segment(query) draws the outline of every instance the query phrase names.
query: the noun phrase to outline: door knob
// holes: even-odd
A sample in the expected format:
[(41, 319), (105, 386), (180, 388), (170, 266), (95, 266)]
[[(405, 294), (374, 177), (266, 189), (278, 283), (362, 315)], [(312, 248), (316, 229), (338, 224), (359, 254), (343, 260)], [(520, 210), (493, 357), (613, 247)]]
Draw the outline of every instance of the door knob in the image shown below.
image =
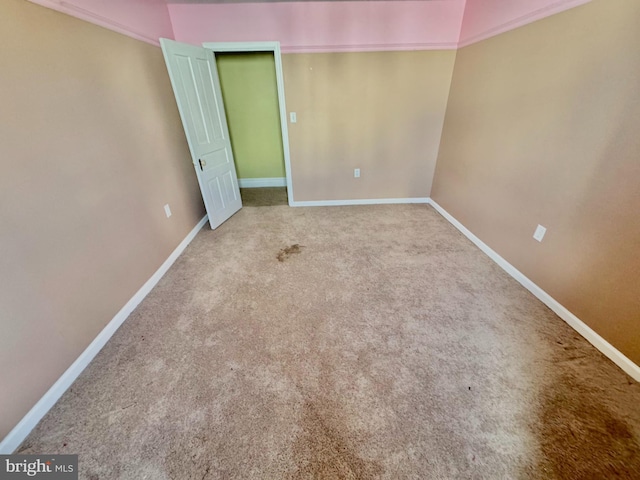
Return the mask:
[(199, 159), (199, 164), (202, 172), (204, 166), (206, 166), (206, 161), (205, 161), (201, 159)]

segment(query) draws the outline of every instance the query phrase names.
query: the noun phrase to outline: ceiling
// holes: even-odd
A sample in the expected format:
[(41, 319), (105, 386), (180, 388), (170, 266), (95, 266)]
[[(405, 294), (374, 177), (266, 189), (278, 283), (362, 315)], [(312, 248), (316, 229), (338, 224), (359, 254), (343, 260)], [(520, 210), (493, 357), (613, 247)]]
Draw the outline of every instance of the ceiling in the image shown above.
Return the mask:
[[(416, 1), (414, 0), (166, 0), (166, 3), (171, 4), (208, 4), (231, 3), (264, 3), (287, 2), (302, 2), (325, 1), (337, 2), (338, 1)], [(458, 1), (456, 0), (416, 0), (419, 1)]]

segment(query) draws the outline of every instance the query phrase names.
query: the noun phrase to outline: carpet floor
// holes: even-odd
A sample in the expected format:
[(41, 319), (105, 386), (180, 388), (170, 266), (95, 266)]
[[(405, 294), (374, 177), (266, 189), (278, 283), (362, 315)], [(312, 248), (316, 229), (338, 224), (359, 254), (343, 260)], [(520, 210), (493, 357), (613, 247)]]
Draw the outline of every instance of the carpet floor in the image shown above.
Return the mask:
[(262, 188), (244, 188), (240, 189), (243, 206), (248, 207), (279, 206), (277, 205), (288, 205), (287, 191), (286, 187), (266, 187)]
[(640, 478), (640, 387), (468, 241), (428, 205), (395, 205), (321, 208), (245, 207), (215, 231), (204, 229), (19, 449), (19, 453), (79, 453), (80, 479), (475, 479), (556, 478), (567, 479)]

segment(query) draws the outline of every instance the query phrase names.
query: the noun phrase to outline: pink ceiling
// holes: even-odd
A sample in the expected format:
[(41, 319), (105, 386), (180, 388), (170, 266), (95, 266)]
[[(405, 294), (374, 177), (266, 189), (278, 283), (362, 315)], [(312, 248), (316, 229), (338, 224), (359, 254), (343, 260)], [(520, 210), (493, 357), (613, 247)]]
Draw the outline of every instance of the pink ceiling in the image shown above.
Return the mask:
[(438, 0), (434, 1), (378, 1), (368, 2), (348, 1), (241, 4), (173, 4), (168, 6), (173, 25), (175, 39), (189, 43), (243, 41), (280, 41), (282, 52), (356, 51), (381, 50), (452, 49), (457, 47), (464, 8), (464, 0)]
[(284, 52), (438, 49), (451, 49), (470, 44), (590, 1), (586, 0), (429, 0), (333, 1), (293, 1), (253, 0), (259, 3), (247, 3), (234, 0), (167, 0), (141, 0), (29, 0), (41, 5), (58, 10), (150, 43), (158, 44), (157, 38), (164, 37), (197, 44), (207, 41), (280, 41)]

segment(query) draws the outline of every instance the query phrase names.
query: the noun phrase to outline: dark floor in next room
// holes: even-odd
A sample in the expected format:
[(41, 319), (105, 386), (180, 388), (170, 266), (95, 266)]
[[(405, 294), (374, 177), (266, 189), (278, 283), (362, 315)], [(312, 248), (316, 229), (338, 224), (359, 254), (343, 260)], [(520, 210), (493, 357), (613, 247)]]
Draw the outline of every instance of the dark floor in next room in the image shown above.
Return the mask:
[(240, 189), (243, 206), (256, 207), (288, 205), (287, 192), (286, 187), (268, 187), (264, 188), (244, 188)]

